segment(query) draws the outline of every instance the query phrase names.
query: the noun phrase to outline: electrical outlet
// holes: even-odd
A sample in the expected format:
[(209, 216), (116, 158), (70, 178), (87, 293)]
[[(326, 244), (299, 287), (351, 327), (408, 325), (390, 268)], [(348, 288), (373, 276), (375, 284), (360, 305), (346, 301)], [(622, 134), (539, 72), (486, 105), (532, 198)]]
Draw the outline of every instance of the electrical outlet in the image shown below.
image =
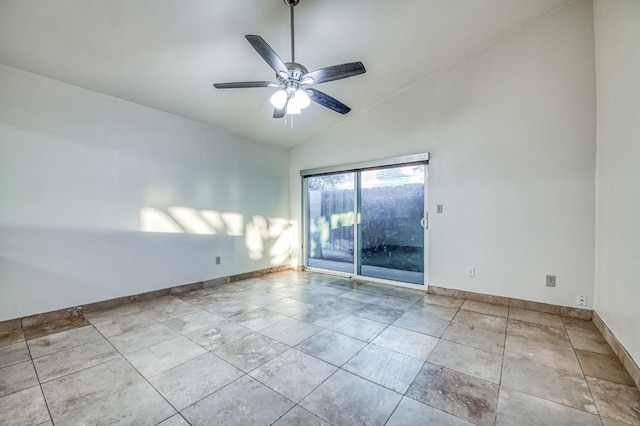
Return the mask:
[(436, 213), (443, 213), (443, 206), (442, 204), (438, 204), (436, 207)]
[(551, 287), (555, 287), (556, 285), (556, 276), (554, 275), (546, 275), (546, 286)]
[(578, 294), (577, 297), (576, 302), (578, 306), (586, 306), (587, 304), (587, 299), (586, 295), (582, 294)]
[(475, 269), (474, 267), (471, 267), (467, 268), (467, 277), (471, 277), (471, 278), (475, 277)]
[(215, 259), (215, 264), (217, 265), (221, 264), (221, 258), (220, 256), (216, 256)]

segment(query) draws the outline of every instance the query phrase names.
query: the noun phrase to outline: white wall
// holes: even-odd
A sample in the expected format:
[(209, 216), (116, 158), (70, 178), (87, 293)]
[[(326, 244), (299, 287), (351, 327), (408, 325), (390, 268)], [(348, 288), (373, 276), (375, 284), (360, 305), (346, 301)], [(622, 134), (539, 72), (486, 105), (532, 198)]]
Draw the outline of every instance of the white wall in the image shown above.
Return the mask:
[[(289, 154), (283, 149), (264, 146), (199, 123), (5, 66), (0, 66), (0, 320), (8, 319), (166, 287), (256, 270), (287, 262), (286, 227), (270, 218), (288, 219), (288, 176)], [(240, 217), (239, 236), (226, 236), (233, 217)], [(174, 228), (178, 233), (140, 232), (141, 224), (150, 229)], [(187, 207), (188, 219), (181, 219), (171, 207)], [(222, 264), (215, 266), (215, 256), (221, 256)], [(200, 213), (204, 209), (208, 224)]]
[(594, 6), (597, 88), (598, 108), (597, 153), (597, 232), (596, 255), (596, 291), (595, 310), (625, 347), (636, 362), (640, 364), (640, 240), (640, 85), (640, 3), (636, 0), (596, 0)]
[[(580, 0), (523, 28), (500, 42), (448, 69), (427, 79), (368, 111), (358, 112), (342, 125), (291, 151), (291, 216), (300, 220), (300, 169), (429, 151), (432, 159), (429, 166), (430, 262), (429, 284), (439, 286), (570, 306), (576, 306), (576, 294), (586, 294), (590, 309), (593, 298), (594, 275), (595, 171), (595, 79), (592, 6), (590, 1)], [(545, 274), (557, 274), (557, 288), (545, 287)], [(466, 278), (465, 269), (471, 266), (476, 267), (476, 278)], [(435, 214), (435, 204), (444, 204), (444, 214)]]

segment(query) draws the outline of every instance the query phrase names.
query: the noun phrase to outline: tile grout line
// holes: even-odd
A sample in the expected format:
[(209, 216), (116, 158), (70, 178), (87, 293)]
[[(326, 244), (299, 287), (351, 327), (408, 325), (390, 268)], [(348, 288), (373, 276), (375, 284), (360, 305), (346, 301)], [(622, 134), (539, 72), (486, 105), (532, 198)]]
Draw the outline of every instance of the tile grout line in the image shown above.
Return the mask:
[(26, 337), (23, 333), (25, 346), (26, 346), (32, 366), (38, 382), (38, 386), (47, 410), (49, 416), (49, 420), (55, 425), (48, 402), (43, 390), (42, 385), (38, 371), (35, 365), (35, 361), (32, 355), (30, 345), (29, 347)]

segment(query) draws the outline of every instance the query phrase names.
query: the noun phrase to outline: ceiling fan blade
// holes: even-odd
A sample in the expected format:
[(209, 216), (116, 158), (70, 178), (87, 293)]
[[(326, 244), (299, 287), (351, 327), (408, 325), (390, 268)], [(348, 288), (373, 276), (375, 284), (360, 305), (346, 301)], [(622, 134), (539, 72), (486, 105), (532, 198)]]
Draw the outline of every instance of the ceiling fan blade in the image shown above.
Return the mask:
[(247, 88), (270, 87), (278, 87), (282, 86), (279, 83), (267, 81), (250, 81), (248, 82), (239, 82), (221, 83), (217, 83), (213, 84), (214, 87), (220, 89)]
[(341, 114), (347, 114), (351, 109), (346, 105), (334, 98), (322, 92), (312, 88), (307, 88), (305, 89), (310, 95), (310, 99), (315, 102), (325, 107), (337, 112)]
[(245, 35), (245, 37), (254, 48), (260, 55), (276, 72), (278, 74), (285, 73), (288, 77), (289, 72), (286, 66), (279, 56), (275, 52), (267, 43), (262, 37), (255, 35)]
[(280, 109), (276, 108), (274, 109), (273, 118), (279, 119), (284, 117), (286, 112), (286, 108), (284, 107)]
[(277, 118), (276, 119), (284, 117), (286, 113), (288, 104), (292, 96), (288, 95), (284, 105), (282, 108), (276, 108), (274, 109), (273, 118)]
[(304, 75), (301, 80), (311, 77), (313, 79), (313, 83), (316, 84), (342, 79), (361, 74), (366, 72), (364, 65), (360, 62), (352, 62), (319, 69), (310, 72)]

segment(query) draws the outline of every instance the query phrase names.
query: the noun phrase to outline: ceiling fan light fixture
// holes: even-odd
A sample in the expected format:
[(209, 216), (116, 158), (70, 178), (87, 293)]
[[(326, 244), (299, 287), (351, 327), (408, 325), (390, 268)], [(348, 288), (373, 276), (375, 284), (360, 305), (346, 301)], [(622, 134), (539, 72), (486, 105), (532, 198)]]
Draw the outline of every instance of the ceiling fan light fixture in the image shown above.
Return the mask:
[(289, 115), (297, 115), (301, 114), (301, 110), (295, 103), (290, 101), (288, 105), (287, 104), (286, 114)]
[(307, 93), (302, 89), (297, 89), (293, 97), (290, 102), (291, 103), (292, 102), (295, 106), (296, 108), (301, 110), (307, 108), (310, 104), (311, 100)]
[(287, 98), (287, 94), (285, 90), (279, 90), (273, 94), (270, 99), (271, 104), (276, 108), (278, 109), (282, 109), (285, 105)]
[(295, 62), (294, 15), (294, 8), (301, 0), (282, 0), (290, 8), (291, 34), (291, 61), (285, 63), (261, 36), (249, 34), (244, 36), (261, 57), (276, 73), (276, 81), (250, 81), (226, 83), (215, 83), (214, 87), (218, 89), (235, 89), (240, 88), (277, 87), (281, 89), (271, 95), (270, 102), (275, 107), (273, 118), (280, 119), (288, 115), (300, 114), (301, 110), (309, 106), (311, 101), (341, 114), (347, 114), (351, 109), (346, 105), (334, 98), (314, 88), (306, 87), (308, 86), (352, 77), (367, 72), (362, 62), (350, 62), (318, 69), (310, 72), (302, 64)]

